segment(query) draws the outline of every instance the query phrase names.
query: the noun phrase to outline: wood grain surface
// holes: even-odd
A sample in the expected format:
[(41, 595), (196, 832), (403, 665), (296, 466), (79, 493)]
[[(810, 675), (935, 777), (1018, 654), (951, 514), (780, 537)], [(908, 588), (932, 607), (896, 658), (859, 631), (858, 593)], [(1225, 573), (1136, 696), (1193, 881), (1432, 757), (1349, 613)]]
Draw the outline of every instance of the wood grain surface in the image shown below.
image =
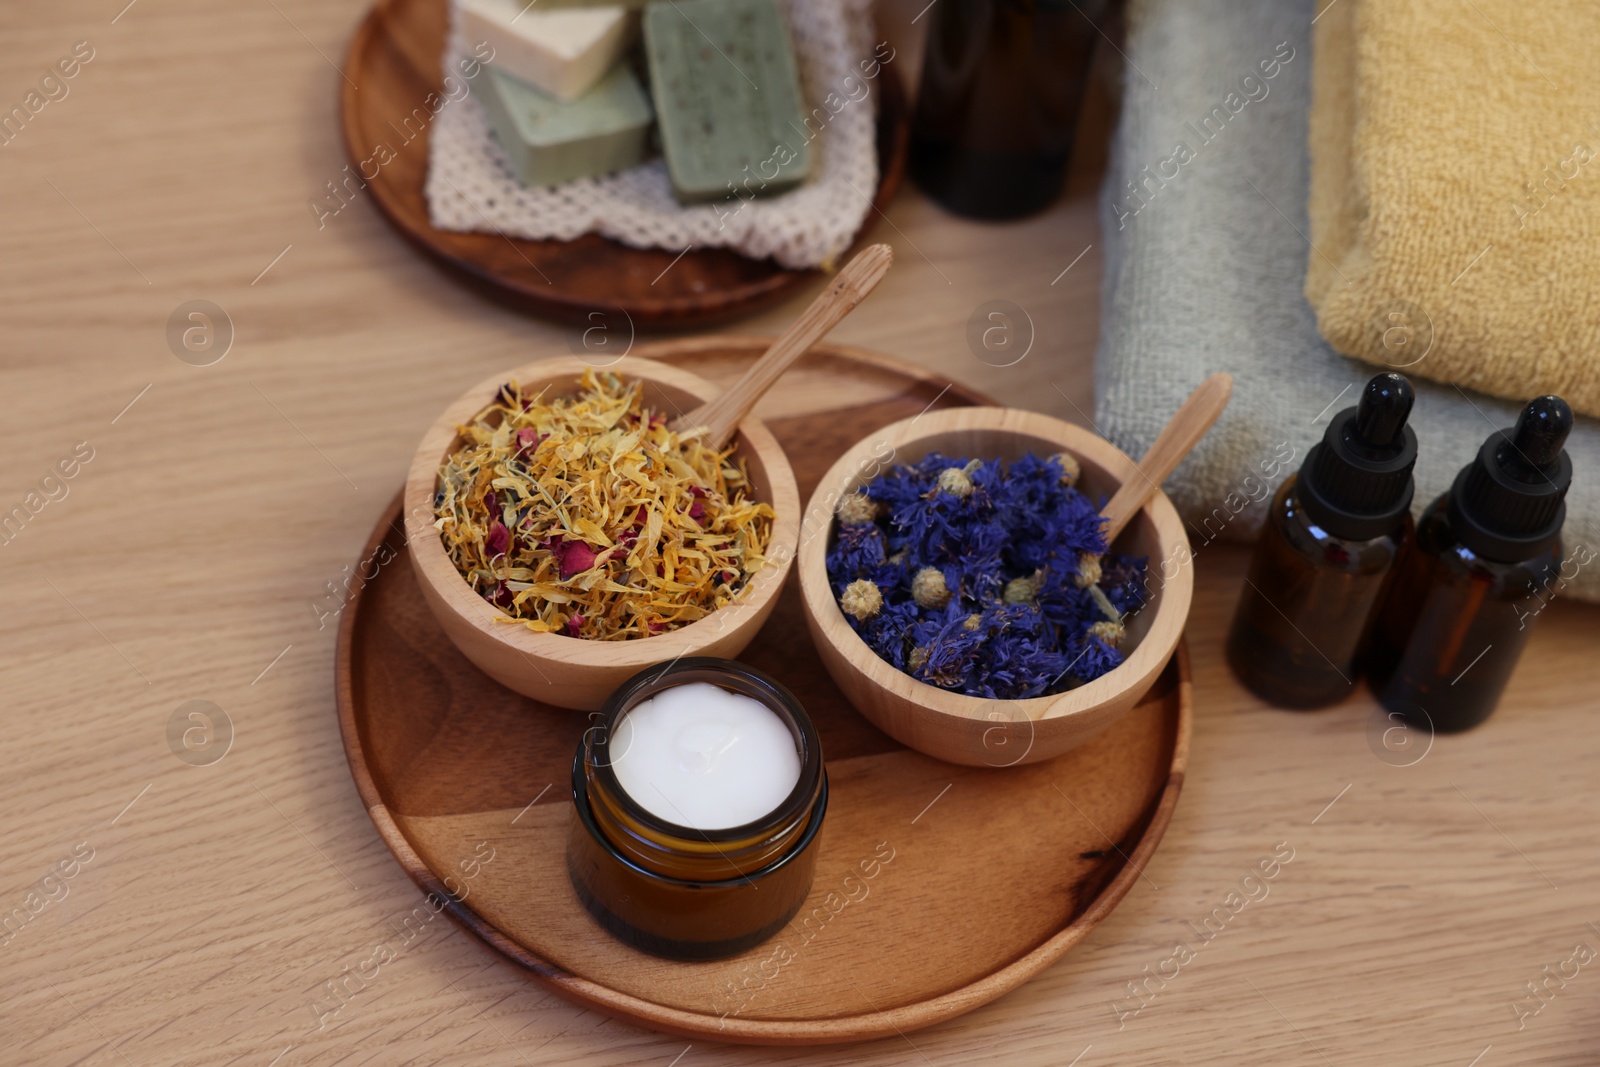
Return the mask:
[[(398, 503), (382, 516), (363, 553), (374, 571), (343, 613), (337, 666), (340, 724), (358, 787), (385, 841), (414, 880), (454, 917), (569, 999), (625, 1019), (694, 1037), (779, 1044), (839, 1043), (919, 1030), (1003, 995), (1075, 946), (1130, 890), (1159, 844), (1181, 791), (1193, 715), (1186, 657), (1171, 657), (1149, 697), (1067, 759), (1004, 771), (1032, 754), (1022, 727), (1001, 725), (986, 768), (954, 767), (907, 750), (866, 723), (824, 671), (809, 641), (793, 575), (773, 617), (739, 657), (788, 685), (815, 722), (827, 762), (830, 796), (811, 893), (797, 918), (771, 941), (728, 960), (689, 964), (653, 959), (608, 937), (580, 905), (565, 871), (573, 753), (592, 718), (517, 696), (492, 684), (451, 645), (418, 585), (430, 573), (404, 559), (438, 535), (412, 523), (401, 537)], [(810, 406), (771, 423), (770, 430), (798, 466), (811, 471), (895, 418), (997, 410), (965, 406), (980, 398), (884, 357), (819, 345), (785, 384)], [(764, 346), (686, 339), (651, 348), (677, 368), (749, 368)], [(936, 835), (905, 838), (946, 792), (962, 797), (959, 813)], [(662, 374), (662, 367), (633, 357), (615, 364), (617, 373)], [(555, 684), (561, 663), (545, 660)]]
[[(436, 921), (374, 971), (374, 946), (397, 937), (423, 898), (378, 838), (347, 770), (333, 709), (336, 594), (440, 406), (498, 368), (569, 350), (568, 332), (505, 310), (444, 279), (360, 198), (319, 229), (307, 205), (346, 164), (336, 114), (338, 59), (365, 10), (360, 0), (62, 0), (0, 5), (0, 106), (15, 107), (82, 40), (95, 57), (1, 149), (0, 508), (37, 507), (0, 548), (0, 921), (22, 907), (30, 918), (0, 936), (0, 1061), (36, 1067), (356, 1067), (360, 1065), (728, 1067), (732, 1064), (1035, 1067), (1189, 1064), (1591, 1066), (1600, 1043), (1600, 968), (1553, 980), (1580, 941), (1600, 950), (1600, 807), (1595, 706), (1600, 610), (1556, 600), (1543, 614), (1499, 712), (1479, 730), (1436, 740), (1419, 761), (1368, 739), (1375, 706), (1365, 691), (1329, 711), (1297, 715), (1265, 709), (1230, 678), (1221, 645), (1242, 581), (1243, 553), (1196, 537), (1196, 590), (1188, 637), (1195, 672), (1196, 724), (1185, 793), (1158, 855), (1116, 911), (1059, 964), (987, 1007), (928, 1030), (844, 1048), (761, 1050), (664, 1037), (570, 1005), (448, 923)], [(1010, 403), (1089, 423), (1100, 260), (1093, 201), (1109, 123), (1100, 89), (1066, 196), (1040, 217), (995, 227), (954, 219), (906, 188), (875, 231), (896, 247), (896, 269), (832, 340), (886, 350)], [(201, 368), (175, 358), (165, 332), (175, 308), (202, 298), (225, 310), (235, 335), (226, 358)], [(1001, 368), (967, 347), (967, 320), (992, 299), (1026, 310), (1037, 337), (1027, 357)], [(1282, 841), (1295, 857), (1207, 942), (1194, 931)], [(911, 86), (926, 0), (889, 0), (879, 16)], [(181, 715), (175, 757), (168, 724), (189, 700), (214, 702), (233, 725), (222, 759)], [(822, 284), (740, 324), (741, 332), (775, 334)], [(911, 828), (931, 836), (960, 804), (952, 790)], [(1309, 423), (1334, 397), (1284, 396)], [(1180, 937), (1196, 951), (1173, 978), (1159, 979)], [(340, 979), (351, 989), (335, 1014), (315, 1014)], [(40, 484), (65, 461), (74, 478)], [(768, 417), (795, 398), (778, 388)]]
[[(441, 52), (447, 25), (447, 0), (378, 0), (353, 37), (344, 59), (346, 81), (339, 87), (340, 111), (349, 164), (370, 180), (366, 193), (406, 239), (439, 261), (448, 272), (498, 298), (543, 315), (587, 325), (591, 315), (638, 326), (687, 327), (725, 319), (774, 302), (820, 274), (816, 271), (791, 270), (721, 248), (637, 249), (591, 233), (569, 241), (525, 240), (494, 232), (459, 232), (437, 229), (431, 223), (424, 185), (427, 174), (430, 100), (442, 96)], [(879, 186), (872, 194), (877, 208), (889, 203), (904, 177), (909, 140), (908, 107), (898, 72), (891, 67), (877, 85)], [(358, 180), (341, 190), (342, 178), (336, 179), (331, 204), (349, 197)], [(879, 218), (869, 211), (862, 232), (873, 229)]]

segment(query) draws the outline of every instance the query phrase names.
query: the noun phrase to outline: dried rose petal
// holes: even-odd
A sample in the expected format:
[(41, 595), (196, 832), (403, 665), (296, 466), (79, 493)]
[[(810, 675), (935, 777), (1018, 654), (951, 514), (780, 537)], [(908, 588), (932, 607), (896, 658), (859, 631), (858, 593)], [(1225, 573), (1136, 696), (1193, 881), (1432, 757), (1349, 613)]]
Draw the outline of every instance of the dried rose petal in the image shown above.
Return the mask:
[(485, 544), (492, 556), (500, 556), (505, 554), (509, 548), (511, 539), (509, 530), (502, 522), (497, 519), (492, 522)]
[(565, 631), (568, 636), (576, 638), (581, 637), (581, 628), (584, 622), (584, 617), (580, 614), (574, 614), (568, 617), (565, 626)]
[(548, 544), (552, 553), (557, 557), (560, 578), (564, 580), (589, 569), (594, 566), (597, 554), (591, 547), (580, 541), (557, 541)]
[(521, 428), (516, 433), (516, 439), (518, 446), (516, 453), (516, 458), (532, 455), (550, 434), (541, 433), (531, 428)]

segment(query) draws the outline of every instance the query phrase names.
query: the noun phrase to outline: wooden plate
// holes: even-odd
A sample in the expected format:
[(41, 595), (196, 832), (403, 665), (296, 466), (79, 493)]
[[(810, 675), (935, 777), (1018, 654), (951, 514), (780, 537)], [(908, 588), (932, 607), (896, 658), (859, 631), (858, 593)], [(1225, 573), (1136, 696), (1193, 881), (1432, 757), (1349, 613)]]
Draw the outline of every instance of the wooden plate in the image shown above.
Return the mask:
[[(447, 913), (542, 982), (575, 1002), (658, 1030), (727, 1042), (794, 1044), (854, 1041), (913, 1031), (972, 1009), (1012, 989), (1065, 953), (1109, 913), (1136, 881), (1167, 827), (1183, 781), (1191, 722), (1189, 671), (1183, 646), (1142, 703), (1099, 737), (1055, 761), (1000, 770), (943, 764), (900, 746), (855, 712), (829, 680), (808, 638), (793, 574), (770, 621), (740, 658), (782, 679), (806, 705), (820, 732), (832, 786), (812, 896), (796, 921), (774, 940), (730, 961), (688, 964), (660, 960), (627, 948), (604, 933), (580, 906), (568, 881), (563, 851), (572, 810), (567, 777), (587, 716), (546, 707), (503, 689), (473, 668), (445, 637), (424, 603), (404, 550), (398, 499), (379, 522), (363, 556), (365, 581), (342, 616), (336, 671), (340, 725), (355, 782), (383, 839), (418, 886), (445, 899)], [(889, 358), (838, 346), (819, 346), (757, 410), (789, 453), (805, 499), (834, 458), (872, 429), (931, 407), (981, 403), (980, 396)], [(713, 381), (731, 381), (766, 345), (756, 338), (694, 338), (650, 346), (637, 354), (679, 362)]]
[[(397, 155), (367, 181), (366, 192), (401, 235), (445, 266), (447, 271), (482, 288), (493, 297), (532, 312), (570, 322), (583, 322), (590, 312), (625, 313), (635, 326), (679, 327), (702, 324), (771, 303), (820, 273), (814, 270), (787, 270), (769, 259), (757, 261), (725, 249), (693, 249), (678, 259), (676, 249), (636, 249), (592, 233), (570, 241), (516, 239), (495, 233), (442, 231), (431, 226), (424, 187), (428, 166), (429, 130), (406, 141), (395, 126), (442, 88), (441, 57), (447, 26), (447, 0), (378, 0), (359, 27), (347, 51), (341, 94), (341, 124), (352, 173), (373, 156), (376, 145), (389, 144)], [(909, 141), (908, 107), (904, 88), (892, 67), (879, 80), (878, 150), (880, 181), (873, 206), (881, 211), (888, 204), (903, 178)], [(870, 213), (862, 234), (869, 228), (876, 212)]]

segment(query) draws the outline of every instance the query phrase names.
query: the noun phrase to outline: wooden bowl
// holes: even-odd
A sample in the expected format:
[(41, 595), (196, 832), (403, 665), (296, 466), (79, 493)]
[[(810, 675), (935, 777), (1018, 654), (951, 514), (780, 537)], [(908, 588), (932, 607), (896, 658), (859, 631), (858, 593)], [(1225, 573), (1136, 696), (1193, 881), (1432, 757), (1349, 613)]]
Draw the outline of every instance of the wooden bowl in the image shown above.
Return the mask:
[[(490, 405), (502, 383), (515, 379), (525, 388), (549, 384), (559, 393), (572, 393), (589, 364), (577, 357), (559, 357), (526, 364), (482, 381), (452, 404), (425, 434), (413, 460), (404, 489), (404, 519), (409, 553), (426, 601), (448, 637), (469, 660), (502, 685), (545, 704), (583, 710), (596, 710), (622, 682), (645, 667), (687, 656), (734, 657), (750, 642), (773, 609), (793, 559), (798, 533), (799, 496), (794, 474), (782, 449), (762, 421), (747, 417), (736, 436), (737, 456), (746, 462), (754, 498), (773, 506), (776, 516), (768, 549), (771, 564), (751, 580), (740, 599), (693, 623), (651, 637), (619, 641), (581, 640), (554, 633), (538, 633), (505, 620), (505, 614), (471, 589), (450, 559), (434, 526), (433, 502), (441, 463), (460, 444), (457, 429)], [(625, 378), (643, 380), (645, 404), (663, 412), (687, 411), (720, 392), (719, 387), (685, 370), (632, 356), (608, 368)]]
[(804, 514), (799, 549), (800, 584), (808, 627), (827, 671), (854, 706), (877, 726), (910, 748), (952, 763), (974, 766), (1009, 766), (1051, 759), (1089, 740), (1138, 703), (1171, 658), (1182, 635), (1193, 591), (1186, 532), (1170, 500), (1159, 491), (1117, 539), (1116, 551), (1148, 559), (1149, 602), (1127, 620), (1123, 665), (1096, 680), (1058, 695), (1022, 700), (993, 700), (962, 695), (921, 682), (880, 658), (848, 624), (827, 579), (825, 557), (832, 540), (837, 503), (892, 465), (913, 463), (936, 451), (955, 457), (1016, 459), (1029, 452), (1044, 456), (1064, 451), (1079, 459), (1083, 472), (1077, 486), (1096, 500), (1108, 500), (1136, 465), (1117, 448), (1088, 430), (1044, 415), (1014, 409), (978, 407), (933, 412), (891, 424), (852, 447), (823, 476)]

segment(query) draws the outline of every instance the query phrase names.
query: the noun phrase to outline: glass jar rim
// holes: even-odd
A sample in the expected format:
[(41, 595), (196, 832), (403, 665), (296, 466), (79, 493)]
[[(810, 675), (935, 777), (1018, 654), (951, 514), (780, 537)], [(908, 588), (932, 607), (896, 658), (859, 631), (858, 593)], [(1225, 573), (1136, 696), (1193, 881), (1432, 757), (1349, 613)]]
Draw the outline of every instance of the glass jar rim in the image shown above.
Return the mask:
[[(598, 722), (586, 731), (573, 767), (575, 797), (588, 766), (609, 797), (626, 812), (629, 819), (664, 837), (716, 845), (748, 841), (777, 826), (788, 825), (804, 815), (816, 801), (824, 777), (820, 739), (808, 714), (795, 696), (786, 687), (766, 673), (737, 661), (711, 657), (686, 657), (640, 670), (609, 696), (600, 710)], [(700, 680), (757, 700), (787, 722), (795, 738), (800, 758), (800, 772), (793, 788), (779, 804), (753, 821), (720, 829), (697, 829), (663, 819), (641, 805), (621, 786), (609, 757), (609, 741), (619, 721), (639, 703), (668, 688)]]

